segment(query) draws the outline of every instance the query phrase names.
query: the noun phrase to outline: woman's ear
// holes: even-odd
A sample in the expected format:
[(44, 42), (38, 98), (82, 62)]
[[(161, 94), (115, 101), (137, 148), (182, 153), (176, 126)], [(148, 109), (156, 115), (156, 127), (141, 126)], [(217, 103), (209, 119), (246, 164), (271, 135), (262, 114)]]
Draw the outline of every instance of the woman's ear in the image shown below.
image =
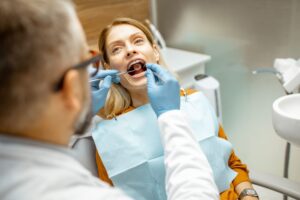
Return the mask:
[(104, 62), (104, 66), (103, 64), (104, 69), (111, 69), (110, 65), (106, 62)]
[(159, 63), (160, 57), (159, 49), (157, 45), (155, 44), (153, 44), (153, 49), (156, 62), (157, 63)]

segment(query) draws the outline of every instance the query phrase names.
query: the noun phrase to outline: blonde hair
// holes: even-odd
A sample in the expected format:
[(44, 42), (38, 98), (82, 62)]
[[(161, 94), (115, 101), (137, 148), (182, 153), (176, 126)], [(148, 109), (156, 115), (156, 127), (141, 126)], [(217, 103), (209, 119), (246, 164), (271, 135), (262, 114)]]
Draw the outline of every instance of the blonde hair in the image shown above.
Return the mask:
[[(103, 109), (99, 113), (101, 117), (106, 118), (112, 118), (122, 113), (131, 106), (132, 100), (128, 90), (119, 84), (113, 84), (108, 94), (107, 100)], [(145, 35), (152, 46), (156, 46), (158, 48), (150, 31), (144, 24), (136, 20), (129, 18), (116, 18), (113, 22), (103, 29), (99, 37), (98, 44), (99, 50), (103, 55), (104, 60), (102, 64), (105, 69), (109, 69), (109, 60), (107, 55), (106, 46), (106, 40), (109, 33), (111, 29), (115, 26), (125, 24), (131, 25), (141, 30)], [(160, 58), (158, 63), (164, 65), (160, 54)]]

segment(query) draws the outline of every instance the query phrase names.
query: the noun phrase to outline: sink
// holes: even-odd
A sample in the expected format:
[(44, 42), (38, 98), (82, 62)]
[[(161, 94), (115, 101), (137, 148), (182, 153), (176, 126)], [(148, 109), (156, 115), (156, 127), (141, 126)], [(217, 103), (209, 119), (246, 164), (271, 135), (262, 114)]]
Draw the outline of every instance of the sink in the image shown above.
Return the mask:
[(300, 94), (290, 94), (292, 95), (288, 95), (281, 97), (274, 101), (273, 105), (273, 109), (272, 118), (273, 126), (278, 135), (289, 142), (296, 145), (300, 147)]

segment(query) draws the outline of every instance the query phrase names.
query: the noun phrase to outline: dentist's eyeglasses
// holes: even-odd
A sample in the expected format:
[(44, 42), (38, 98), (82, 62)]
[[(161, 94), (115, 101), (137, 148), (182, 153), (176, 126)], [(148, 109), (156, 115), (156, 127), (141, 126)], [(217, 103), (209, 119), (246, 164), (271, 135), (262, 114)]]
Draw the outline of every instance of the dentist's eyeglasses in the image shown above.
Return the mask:
[(56, 92), (60, 90), (62, 88), (65, 76), (69, 71), (70, 70), (75, 70), (82, 69), (86, 68), (88, 70), (90, 78), (91, 77), (95, 76), (98, 73), (99, 67), (100, 60), (101, 62), (103, 58), (101, 54), (97, 54), (99, 55), (96, 55), (87, 60), (80, 62), (80, 63), (73, 66), (66, 70), (63, 75), (61, 79), (54, 85), (53, 90)]

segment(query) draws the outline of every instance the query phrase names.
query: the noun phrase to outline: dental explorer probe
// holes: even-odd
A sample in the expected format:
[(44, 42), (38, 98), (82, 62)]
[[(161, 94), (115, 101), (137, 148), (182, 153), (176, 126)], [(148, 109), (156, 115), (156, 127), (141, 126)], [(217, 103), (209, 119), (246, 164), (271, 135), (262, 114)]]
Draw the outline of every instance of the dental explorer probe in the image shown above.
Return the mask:
[[(118, 76), (129, 73), (136, 71), (135, 69), (134, 70), (126, 71), (117, 73), (117, 74), (111, 76)], [(99, 81), (100, 79), (100, 81), (104, 79), (105, 78), (96, 78), (98, 79), (93, 79), (88, 82), (92, 83), (91, 82)]]
[[(130, 73), (136, 71), (136, 69), (135, 69), (128, 71), (120, 72), (114, 75), (111, 76), (119, 76), (121, 75)], [(155, 72), (152, 72), (160, 81), (164, 83), (165, 82), (163, 78)], [(100, 81), (104, 79), (105, 78), (96, 78), (98, 79), (93, 79), (89, 81), (89, 83), (97, 81)]]

